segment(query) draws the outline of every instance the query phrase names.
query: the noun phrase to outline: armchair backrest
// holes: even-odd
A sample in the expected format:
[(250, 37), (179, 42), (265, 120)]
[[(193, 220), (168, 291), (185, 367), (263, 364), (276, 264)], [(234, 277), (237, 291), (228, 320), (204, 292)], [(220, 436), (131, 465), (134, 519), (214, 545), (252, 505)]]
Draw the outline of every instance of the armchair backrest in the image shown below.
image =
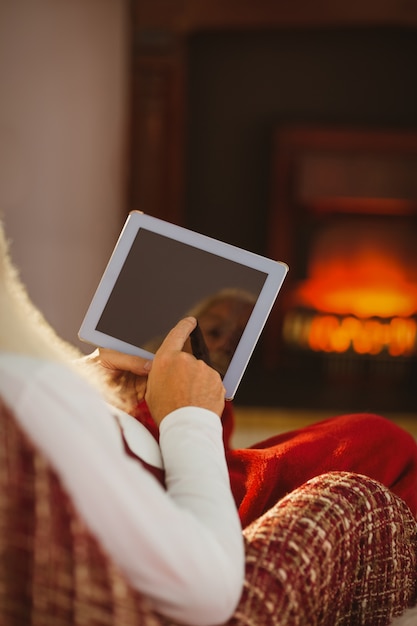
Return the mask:
[(130, 589), (121, 575), (86, 528), (74, 509), (58, 478), (45, 459), (30, 443), (19, 427), (11, 411), (0, 400), (0, 623), (9, 625), (52, 626), (158, 626), (164, 622), (152, 612), (145, 598)]

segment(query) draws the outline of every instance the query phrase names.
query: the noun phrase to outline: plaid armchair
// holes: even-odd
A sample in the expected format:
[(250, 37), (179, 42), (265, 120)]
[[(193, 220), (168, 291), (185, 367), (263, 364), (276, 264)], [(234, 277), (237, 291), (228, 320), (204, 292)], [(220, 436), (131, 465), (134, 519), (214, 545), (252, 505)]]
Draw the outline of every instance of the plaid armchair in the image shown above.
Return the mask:
[[(281, 500), (268, 512), (244, 531), (246, 547), (246, 578), (241, 600), (228, 626), (339, 625), (385, 625), (416, 601), (417, 565), (417, 524), (406, 505), (383, 486), (363, 476), (343, 472), (325, 474), (310, 481)], [(11, 410), (0, 401), (0, 623), (5, 626), (173, 626), (172, 622), (155, 613), (147, 599), (132, 589), (81, 520), (53, 469), (22, 432)]]

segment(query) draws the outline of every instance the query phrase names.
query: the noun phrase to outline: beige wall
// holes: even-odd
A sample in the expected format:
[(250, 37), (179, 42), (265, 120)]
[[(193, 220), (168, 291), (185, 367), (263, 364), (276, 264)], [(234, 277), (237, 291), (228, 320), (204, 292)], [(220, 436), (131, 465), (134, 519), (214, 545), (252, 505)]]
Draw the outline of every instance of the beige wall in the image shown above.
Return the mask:
[(127, 0), (0, 0), (0, 213), (12, 242), (12, 253), (34, 301), (63, 336), (75, 343), (78, 327), (119, 231), (125, 210), (128, 46)]

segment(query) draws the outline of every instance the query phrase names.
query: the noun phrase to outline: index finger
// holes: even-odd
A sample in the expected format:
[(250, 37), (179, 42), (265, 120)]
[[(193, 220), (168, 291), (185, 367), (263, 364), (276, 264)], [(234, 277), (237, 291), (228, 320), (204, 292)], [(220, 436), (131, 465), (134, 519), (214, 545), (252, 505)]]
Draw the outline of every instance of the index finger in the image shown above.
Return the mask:
[(179, 322), (168, 334), (158, 350), (158, 353), (170, 351), (180, 351), (183, 349), (184, 345), (190, 334), (195, 327), (197, 322), (194, 317), (186, 317)]

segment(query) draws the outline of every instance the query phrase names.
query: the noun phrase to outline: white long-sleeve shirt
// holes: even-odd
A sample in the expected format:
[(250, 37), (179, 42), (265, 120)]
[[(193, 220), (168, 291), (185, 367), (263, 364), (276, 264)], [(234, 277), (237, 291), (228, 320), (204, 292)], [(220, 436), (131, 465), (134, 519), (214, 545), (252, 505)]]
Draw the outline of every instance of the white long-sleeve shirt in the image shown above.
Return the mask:
[(144, 460), (157, 466), (164, 464), (167, 492), (162, 488), (156, 479), (137, 462), (125, 453), (119, 427), (113, 411), (90, 385), (70, 369), (60, 364), (15, 354), (0, 352), (0, 394), (8, 406), (12, 408), (21, 427), (54, 467), (84, 520), (134, 587), (152, 599), (156, 609), (173, 619), (196, 626), (205, 626), (223, 623), (232, 614), (241, 594), (244, 572), (244, 551), (240, 523), (231, 491), (222, 440), (221, 421), (209, 410), (187, 407), (173, 412), (161, 422), (159, 445), (142, 425), (129, 423), (130, 416), (119, 414), (129, 445)]

